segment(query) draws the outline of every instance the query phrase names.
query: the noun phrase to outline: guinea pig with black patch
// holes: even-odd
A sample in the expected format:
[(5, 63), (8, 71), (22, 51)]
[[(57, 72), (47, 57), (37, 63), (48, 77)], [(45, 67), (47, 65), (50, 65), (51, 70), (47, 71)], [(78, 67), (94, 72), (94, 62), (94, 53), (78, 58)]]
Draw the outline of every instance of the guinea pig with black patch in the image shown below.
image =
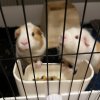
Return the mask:
[[(77, 52), (79, 40), (80, 32), (81, 29), (80, 28), (76, 28), (75, 27), (71, 28), (67, 30), (65, 30), (64, 38), (63, 53), (64, 54), (76, 54)], [(91, 36), (90, 32), (85, 29), (82, 29), (82, 32), (81, 38), (80, 42), (79, 53), (91, 53), (89, 54), (78, 54), (77, 64), (81, 62), (83, 60), (87, 60), (89, 61), (93, 47), (95, 41), (93, 37)], [(95, 72), (98, 72), (100, 68), (100, 53), (96, 54), (97, 53), (93, 54), (91, 61), (91, 63), (93, 67)], [(68, 63), (72, 65), (72, 67), (74, 66), (76, 58), (76, 55), (63, 55), (63, 59), (64, 63)], [(61, 53), (62, 43), (63, 35), (61, 32), (61, 35), (59, 37), (59, 53)], [(94, 52), (100, 52), (100, 43), (98, 42), (97, 41), (95, 47)]]
[[(20, 26), (19, 28), (15, 30), (16, 46), (16, 56), (18, 57), (22, 57), (20, 58), (25, 57), (30, 57), (28, 58), (24, 58), (21, 60), (24, 67), (23, 68), (25, 71), (26, 66), (31, 63), (30, 52), (30, 50), (31, 48), (33, 62), (34, 64), (34, 61), (37, 66), (41, 66), (42, 62), (41, 61), (42, 57), (38, 57), (41, 56), (43, 56), (44, 52), (45, 54), (46, 46), (46, 41), (45, 37), (43, 33), (39, 27), (29, 22), (28, 21), (27, 25), (29, 40), (29, 41), (28, 43), (28, 39), (27, 35), (26, 26), (24, 25)], [(30, 42), (30, 48), (29, 47), (29, 43)], [(33, 57), (35, 56), (39, 56), (37, 57)]]

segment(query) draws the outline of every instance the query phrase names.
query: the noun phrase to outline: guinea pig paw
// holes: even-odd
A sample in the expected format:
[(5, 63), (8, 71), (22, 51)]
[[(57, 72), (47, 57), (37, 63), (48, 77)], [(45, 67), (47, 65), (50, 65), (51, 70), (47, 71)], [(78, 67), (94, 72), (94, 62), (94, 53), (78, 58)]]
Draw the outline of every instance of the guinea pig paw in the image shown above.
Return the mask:
[(37, 68), (41, 68), (42, 64), (42, 62), (41, 61), (37, 61), (35, 64), (35, 65)]

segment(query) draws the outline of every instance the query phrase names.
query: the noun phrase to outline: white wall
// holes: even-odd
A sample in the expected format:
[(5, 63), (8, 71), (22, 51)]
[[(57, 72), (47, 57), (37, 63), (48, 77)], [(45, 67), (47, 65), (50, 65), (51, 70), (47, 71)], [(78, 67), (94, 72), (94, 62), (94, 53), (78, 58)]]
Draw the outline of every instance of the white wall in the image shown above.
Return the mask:
[[(23, 11), (22, 6), (9, 6), (7, 7), (3, 7), (3, 10), (6, 22), (7, 22), (7, 26), (18, 26), (23, 24), (24, 22)], [(43, 5), (36, 5), (32, 6), (33, 5), (29, 6), (25, 6), (26, 14), (27, 21), (30, 21), (34, 23), (35, 24), (40, 25), (41, 24), (41, 20), (43, 11)], [(1, 16), (1, 12), (0, 14), (0, 27), (3, 26), (3, 21)]]
[[(91, 20), (96, 19), (100, 19), (100, 2), (89, 2), (87, 5), (86, 13), (85, 18), (86, 19), (83, 21), (88, 22)], [(74, 3), (76, 6), (78, 10), (81, 17), (82, 19), (83, 11), (84, 3)]]
[[(3, 7), (4, 15), (8, 26), (18, 26), (23, 24), (24, 22), (23, 11), (21, 6), (9, 6), (7, 7)], [(30, 5), (26, 6), (26, 10), (27, 20), (33, 22), (35, 24), (39, 25), (41, 24), (41, 20), (43, 11), (43, 5), (38, 5), (32, 6), (34, 5), (28, 6)], [(100, 19), (100, 14), (99, 12), (100, 8), (100, 4), (98, 1), (97, 3), (95, 2), (91, 3), (93, 2), (89, 2), (87, 6), (87, 9), (85, 18), (85, 22), (89, 22), (91, 20), (96, 19)], [(81, 17), (82, 17), (83, 10), (84, 4), (85, 3), (74, 3), (76, 6), (78, 10)], [(0, 14), (0, 27), (3, 26), (3, 20), (2, 22), (1, 12)]]

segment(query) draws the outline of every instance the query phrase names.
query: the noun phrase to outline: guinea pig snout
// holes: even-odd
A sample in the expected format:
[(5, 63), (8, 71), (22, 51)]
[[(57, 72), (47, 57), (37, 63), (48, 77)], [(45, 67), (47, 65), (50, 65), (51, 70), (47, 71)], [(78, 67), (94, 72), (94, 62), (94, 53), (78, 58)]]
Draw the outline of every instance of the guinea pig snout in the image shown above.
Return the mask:
[(23, 39), (21, 42), (22, 45), (27, 45), (28, 44), (28, 40), (27, 39)]

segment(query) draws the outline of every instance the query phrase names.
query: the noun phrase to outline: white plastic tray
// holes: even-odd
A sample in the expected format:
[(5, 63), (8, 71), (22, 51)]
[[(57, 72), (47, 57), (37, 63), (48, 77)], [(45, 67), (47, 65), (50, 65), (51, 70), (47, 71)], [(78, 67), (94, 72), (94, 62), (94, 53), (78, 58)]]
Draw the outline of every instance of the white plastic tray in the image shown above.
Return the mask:
[[(25, 75), (22, 74), (22, 71), (20, 61), (18, 61), (19, 66), (24, 85), (27, 95), (36, 95), (36, 89), (35, 84), (33, 80), (34, 77), (33, 76), (32, 66), (31, 65), (27, 66), (25, 73)], [(72, 86), (72, 90), (70, 91), (76, 92), (80, 91), (81, 86), (83, 82), (83, 80), (86, 70), (88, 63), (87, 61), (85, 61), (81, 62), (78, 66), (78, 70), (76, 74), (75, 75)], [(60, 90), (61, 94), (63, 94), (69, 92), (70, 86), (72, 75), (72, 71), (67, 68), (63, 66), (62, 69), (61, 86)], [(22, 84), (20, 79), (18, 70), (16, 66), (16, 63), (13, 70), (14, 78), (15, 78), (18, 89), (21, 96), (24, 96), (24, 92)], [(36, 81), (37, 85), (38, 94), (41, 95), (47, 95), (48, 92), (47, 81)], [(54, 75), (58, 77), (59, 77), (60, 73), (60, 64), (53, 64), (49, 63), (48, 68), (49, 66), (49, 76), (52, 75), (52, 76)], [(50, 94), (56, 94), (58, 93), (59, 81), (57, 80), (53, 80), (55, 81), (49, 81), (49, 90)], [(92, 67), (90, 64), (89, 69), (86, 76), (82, 90), (82, 91), (86, 89), (87, 86), (92, 78), (94, 74), (94, 72)], [(47, 68), (46, 64), (43, 64), (41, 68), (38, 68), (34, 67), (35, 71), (35, 76), (38, 77), (44, 75), (46, 76), (47, 74)]]

